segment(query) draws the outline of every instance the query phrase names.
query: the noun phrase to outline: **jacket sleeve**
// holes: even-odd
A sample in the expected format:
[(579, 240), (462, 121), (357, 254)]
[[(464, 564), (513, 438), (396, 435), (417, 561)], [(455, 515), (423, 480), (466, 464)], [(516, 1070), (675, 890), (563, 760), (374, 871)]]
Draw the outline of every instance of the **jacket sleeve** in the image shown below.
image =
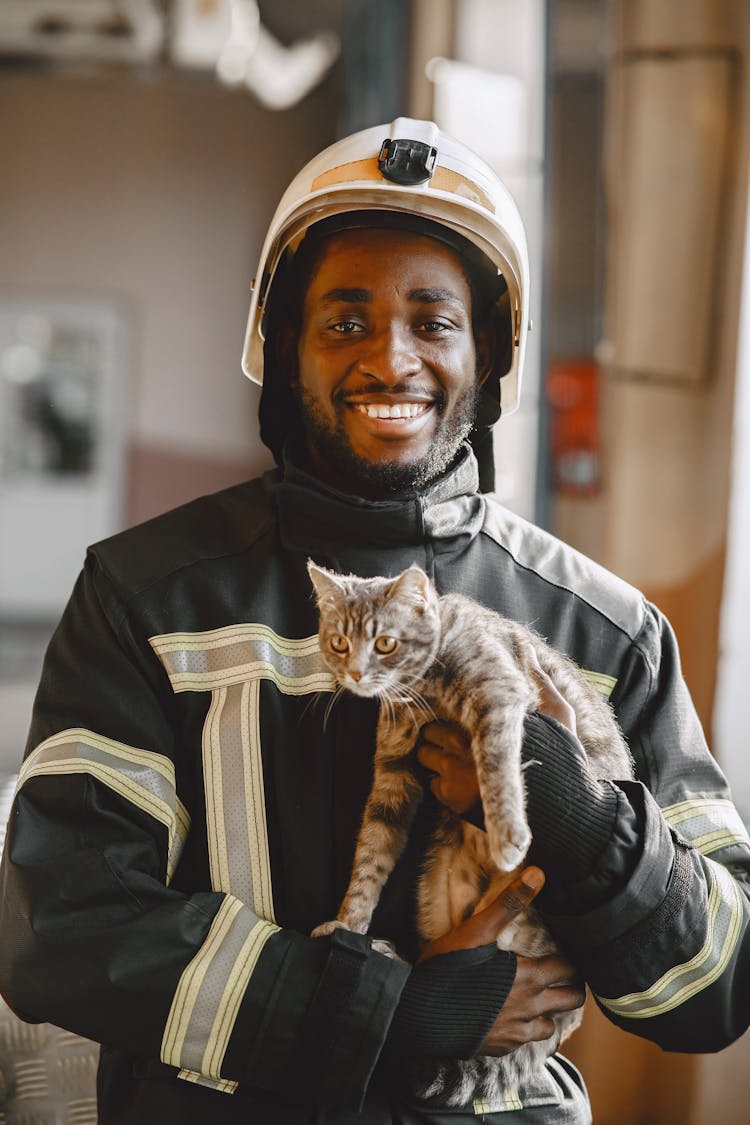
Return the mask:
[(646, 617), (613, 695), (613, 705), (636, 762), (637, 782), (619, 782), (641, 831), (638, 852), (627, 882), (614, 897), (582, 916), (549, 918), (552, 928), (580, 966), (605, 1014), (617, 1025), (675, 1051), (702, 1052), (719, 1050), (740, 1036), (750, 1024), (750, 840), (718, 766), (710, 754), (681, 673), (676, 643), (669, 624), (652, 606), (646, 606)]
[(129, 633), (110, 586), (91, 555), (50, 645), (36, 701), (29, 742), (11, 813), (0, 880), (0, 990), (14, 1010), (26, 1020), (51, 1022), (89, 1038), (163, 1061), (189, 1080), (231, 1090), (236, 1082), (288, 1093), (289, 1074), (297, 1074), (310, 1102), (357, 1105), (367, 1085), (409, 971), (406, 966), (372, 951), (368, 938), (337, 931), (331, 939), (312, 939), (268, 922), (231, 895), (203, 890), (188, 894), (169, 885), (184, 846), (190, 847), (190, 815), (177, 793), (180, 757), (179, 730), (165, 679), (146, 642)]

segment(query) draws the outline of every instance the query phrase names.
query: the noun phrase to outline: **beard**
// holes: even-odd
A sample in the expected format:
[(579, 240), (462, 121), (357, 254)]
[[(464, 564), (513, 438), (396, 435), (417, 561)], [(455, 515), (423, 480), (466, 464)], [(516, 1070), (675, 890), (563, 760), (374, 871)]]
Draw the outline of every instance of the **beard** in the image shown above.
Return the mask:
[(443, 402), (437, 402), (438, 426), (428, 451), (412, 460), (393, 462), (376, 462), (357, 454), (351, 445), (341, 417), (334, 423), (324, 416), (315, 397), (298, 383), (294, 384), (293, 391), (302, 431), (307, 441), (338, 475), (349, 481), (365, 497), (391, 495), (422, 488), (441, 476), (453, 463), (463, 442), (467, 439), (475, 423), (481, 393), (478, 381), (469, 385), (447, 414)]

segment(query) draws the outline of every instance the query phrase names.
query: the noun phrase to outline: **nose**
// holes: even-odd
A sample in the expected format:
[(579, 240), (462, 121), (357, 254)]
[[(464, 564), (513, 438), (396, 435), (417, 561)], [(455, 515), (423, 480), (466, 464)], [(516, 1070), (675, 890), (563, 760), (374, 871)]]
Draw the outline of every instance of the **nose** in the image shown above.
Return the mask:
[(361, 671), (351, 670), (349, 674), (351, 678), (357, 683), (361, 681), (362, 675)]
[(368, 346), (364, 354), (360, 356), (356, 367), (360, 373), (386, 384), (393, 384), (419, 373), (422, 367), (422, 362), (415, 349), (414, 342), (408, 332), (392, 324), (389, 328), (371, 336), (367, 342)]

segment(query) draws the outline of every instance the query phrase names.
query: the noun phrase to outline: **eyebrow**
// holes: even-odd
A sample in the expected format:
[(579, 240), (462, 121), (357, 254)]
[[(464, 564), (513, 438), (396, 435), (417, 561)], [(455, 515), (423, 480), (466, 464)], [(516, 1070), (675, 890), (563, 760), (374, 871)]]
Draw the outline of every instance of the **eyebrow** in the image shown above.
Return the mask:
[(428, 304), (439, 303), (448, 303), (464, 305), (457, 294), (449, 290), (441, 288), (419, 288), (409, 291), (409, 299), (416, 302)]
[[(365, 304), (372, 301), (372, 291), (361, 288), (335, 288), (326, 292), (321, 299), (324, 304), (346, 303), (351, 304)], [(449, 290), (441, 288), (416, 288), (409, 291), (408, 297), (411, 302), (426, 304), (445, 303), (462, 304), (460, 298), (454, 293)]]
[(326, 292), (321, 299), (324, 304), (344, 303), (351, 304), (361, 304), (366, 303), (372, 300), (372, 292), (368, 290), (359, 288), (335, 288)]

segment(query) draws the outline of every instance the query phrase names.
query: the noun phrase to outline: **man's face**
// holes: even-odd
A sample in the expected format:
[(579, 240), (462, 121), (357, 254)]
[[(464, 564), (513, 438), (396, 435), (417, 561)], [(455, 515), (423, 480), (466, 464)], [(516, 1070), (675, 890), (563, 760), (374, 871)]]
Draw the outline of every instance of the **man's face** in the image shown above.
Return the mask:
[(469, 432), (475, 416), (477, 392), (477, 355), (472, 326), (471, 291), (459, 258), (451, 249), (425, 236), (403, 231), (365, 229), (342, 232), (330, 237), (306, 290), (298, 349), (298, 396), (309, 456), (315, 471), (334, 488), (374, 498), (429, 482), (446, 469)]

